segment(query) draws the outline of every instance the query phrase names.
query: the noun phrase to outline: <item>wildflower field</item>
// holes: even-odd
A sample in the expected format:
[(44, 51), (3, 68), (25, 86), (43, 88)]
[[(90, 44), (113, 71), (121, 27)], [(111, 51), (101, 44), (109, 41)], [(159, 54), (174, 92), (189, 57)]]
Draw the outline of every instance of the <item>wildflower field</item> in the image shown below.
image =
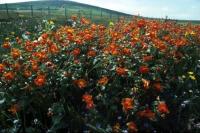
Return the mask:
[(106, 26), (102, 24), (96, 24), (85, 18), (78, 19), (72, 15), (72, 20), (77, 24), (74, 26), (58, 26), (52, 21), (44, 21), (41, 32), (25, 32), (22, 37), (14, 33), (12, 35), (1, 40), (0, 75), (0, 133), (57, 133), (78, 132), (91, 133), (96, 132), (103, 133), (107, 133), (164, 132), (200, 132), (200, 92), (200, 25), (184, 24), (179, 24), (169, 21), (164, 22), (152, 20), (134, 18), (130, 21), (126, 21), (122, 18), (117, 22), (111, 22)]

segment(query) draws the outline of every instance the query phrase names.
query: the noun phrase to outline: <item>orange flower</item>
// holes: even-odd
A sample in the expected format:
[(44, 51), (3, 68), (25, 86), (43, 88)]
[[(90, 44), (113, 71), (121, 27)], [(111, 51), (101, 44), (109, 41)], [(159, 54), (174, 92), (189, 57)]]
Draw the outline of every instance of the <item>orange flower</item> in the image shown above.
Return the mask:
[(87, 109), (91, 109), (94, 108), (94, 103), (95, 102), (91, 101), (87, 103), (86, 107)]
[(38, 58), (39, 61), (43, 61), (47, 58), (47, 54), (46, 51), (42, 51), (40, 52), (36, 52), (32, 55), (35, 56), (37, 58)]
[(94, 103), (93, 102), (92, 95), (90, 95), (86, 93), (82, 96), (82, 100), (87, 104), (86, 107), (87, 109), (91, 109), (94, 108)]
[(143, 56), (143, 60), (144, 62), (148, 62), (153, 60), (153, 56)]
[(33, 73), (29, 70), (25, 70), (24, 72), (24, 76), (27, 78), (29, 78), (32, 74)]
[(4, 71), (5, 67), (3, 64), (0, 64), (0, 73), (2, 73)]
[(67, 39), (70, 41), (74, 41), (74, 39), (75, 39), (73, 35), (68, 35)]
[(150, 81), (143, 78), (142, 79), (144, 89), (148, 89), (149, 87)]
[(138, 27), (142, 28), (143, 27), (145, 26), (146, 22), (144, 19), (142, 19), (137, 22)]
[(46, 76), (41, 74), (37, 76), (34, 80), (35, 85), (40, 87), (44, 85), (46, 81)]
[(51, 53), (56, 54), (59, 52), (59, 47), (58, 49), (57, 45), (50, 45), (49, 50)]
[(124, 48), (123, 50), (123, 54), (127, 55), (131, 55), (131, 49), (127, 48)]
[(83, 40), (77, 37), (75, 41), (77, 43), (75, 44), (82, 45), (83, 44)]
[(21, 67), (22, 66), (18, 63), (14, 63), (16, 64), (12, 64), (14, 65), (12, 66), (15, 71), (19, 71)]
[(44, 33), (40, 36), (45, 40), (48, 38), (48, 34), (46, 33)]
[(32, 63), (32, 70), (36, 72), (36, 70), (37, 72), (39, 68), (37, 63)]
[(92, 23), (91, 28), (94, 32), (97, 28), (98, 27), (94, 24), (93, 25)]
[(75, 21), (77, 20), (77, 16), (71, 16), (71, 18), (74, 22)]
[(32, 70), (32, 71), (37, 72), (39, 69), (38, 62), (36, 60), (32, 60), (30, 61), (31, 65), (30, 63)]
[(16, 59), (20, 57), (21, 53), (19, 49), (13, 48), (11, 51), (11, 56), (14, 58), (12, 59)]
[(155, 113), (148, 108), (142, 111), (139, 111), (137, 114), (141, 117), (151, 119), (149, 120), (154, 120), (155, 118)]
[(24, 48), (27, 52), (32, 52), (33, 50), (33, 46), (29, 45), (25, 45)]
[(144, 74), (149, 73), (150, 70), (149, 69), (147, 66), (140, 66), (139, 71), (140, 73)]
[(123, 110), (126, 112), (132, 109), (133, 109), (133, 102), (134, 102), (132, 98), (123, 98), (121, 103), (123, 107)]
[(19, 44), (23, 43), (22, 42), (22, 40), (18, 37), (16, 37), (16, 42)]
[(79, 87), (81, 89), (85, 88), (87, 85), (87, 81), (83, 79), (79, 79), (74, 81), (75, 85)]
[(118, 49), (116, 48), (112, 49), (110, 49), (110, 53), (113, 55), (119, 55), (120, 54)]
[(6, 43), (3, 43), (2, 47), (6, 49), (10, 48), (11, 46), (9, 42), (4, 42)]
[(115, 133), (119, 133), (120, 131), (120, 125), (121, 124), (117, 123), (112, 127), (112, 132)]
[(82, 97), (82, 100), (86, 102), (86, 103), (92, 100), (92, 95), (90, 95), (86, 93), (86, 95), (85, 93)]
[(169, 113), (169, 110), (165, 102), (160, 102), (157, 107), (158, 112), (165, 114), (165, 113)]
[(162, 87), (161, 83), (157, 82), (158, 83), (154, 83), (153, 86), (155, 90), (159, 91), (159, 92), (163, 90), (163, 85)]
[(75, 48), (72, 52), (72, 53), (74, 56), (78, 56), (81, 52), (82, 51), (78, 48)]
[(17, 104), (15, 104), (11, 106), (8, 110), (10, 112), (14, 115), (18, 112), (20, 111), (20, 106)]
[(84, 38), (85, 41), (89, 41), (94, 37), (90, 34), (86, 34), (85, 33)]
[(129, 133), (134, 133), (138, 131), (137, 127), (135, 123), (136, 122), (131, 121), (127, 123)]
[(85, 18), (81, 18), (80, 22), (81, 20), (81, 24), (87, 25), (91, 22)]
[(87, 53), (88, 58), (89, 57), (93, 57), (96, 56), (96, 51), (94, 50), (89, 50)]
[(4, 79), (9, 81), (14, 79), (15, 75), (16, 74), (10, 71), (9, 72), (5, 72), (3, 75), (3, 77), (6, 78)]
[(127, 73), (127, 69), (125, 68), (117, 67), (116, 69), (116, 73), (119, 75), (126, 75)]
[(107, 76), (104, 76), (98, 80), (98, 84), (104, 86), (108, 83), (109, 80)]
[(74, 31), (74, 29), (73, 28), (69, 28), (66, 30), (67, 34), (72, 35)]

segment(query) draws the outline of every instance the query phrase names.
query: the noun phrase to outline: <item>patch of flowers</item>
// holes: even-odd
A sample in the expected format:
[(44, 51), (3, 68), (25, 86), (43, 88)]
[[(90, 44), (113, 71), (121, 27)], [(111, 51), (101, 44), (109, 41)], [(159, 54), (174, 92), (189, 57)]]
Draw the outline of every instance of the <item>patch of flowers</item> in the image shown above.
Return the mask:
[[(165, 22), (133, 18), (131, 22), (127, 22), (122, 18), (116, 23), (111, 22), (108, 26), (94, 24), (85, 18), (79, 20), (75, 17), (71, 18), (78, 23), (75, 27), (63, 26), (56, 30), (52, 30), (55, 24), (51, 21), (39, 38), (29, 38), (25, 39), (19, 38), (11, 39), (15, 41), (5, 40), (1, 47), (7, 52), (2, 57), (0, 64), (0, 132), (63, 132), (67, 131), (72, 132), (114, 132), (118, 133), (123, 132), (157, 132), (168, 131), (170, 132), (199, 130), (198, 126), (200, 117), (198, 113), (200, 108), (199, 104), (200, 70), (200, 26), (196, 25), (180, 25), (169, 21)], [(38, 33), (29, 33), (32, 36)]]

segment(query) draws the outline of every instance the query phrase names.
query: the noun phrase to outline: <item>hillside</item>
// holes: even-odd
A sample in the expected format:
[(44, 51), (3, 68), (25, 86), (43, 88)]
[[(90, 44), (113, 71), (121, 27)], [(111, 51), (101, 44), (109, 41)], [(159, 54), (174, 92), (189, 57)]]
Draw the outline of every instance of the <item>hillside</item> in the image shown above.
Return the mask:
[[(101, 18), (108, 19), (106, 18), (114, 19), (118, 19), (119, 16), (132, 16), (129, 14), (123, 13), (107, 9), (89, 5), (75, 2), (71, 1), (52, 1), (44, 0), (42, 1), (38, 1), (26, 2), (10, 4), (1, 4), (0, 7), (0, 19), (14, 18), (23, 17), (44, 17), (57, 18), (68, 17), (72, 15), (83, 16), (93, 19), (94, 17), (95, 21), (98, 18), (103, 19)], [(8, 13), (7, 11), (8, 8)]]
[[(64, 0), (55, 1), (49, 0), (40, 0), (38, 1), (24, 2), (18, 3), (4, 4), (0, 4), (0, 20), (14, 19), (23, 18), (47, 18), (47, 19), (51, 18), (58, 19), (66, 19), (66, 18), (71, 16), (72, 15), (76, 15), (80, 17), (83, 16), (91, 19), (95, 22), (99, 23), (103, 22), (107, 22), (111, 20), (114, 21), (118, 20), (120, 16), (123, 16), (127, 18), (127, 19), (131, 19), (134, 15), (128, 14), (121, 12), (116, 11), (95, 6), (90, 5), (76, 2), (72, 1)], [(191, 21), (185, 20), (175, 20), (181, 23), (187, 23), (200, 24), (200, 20), (189, 20)], [(161, 20), (160, 18), (149, 18), (147, 19), (152, 19)]]

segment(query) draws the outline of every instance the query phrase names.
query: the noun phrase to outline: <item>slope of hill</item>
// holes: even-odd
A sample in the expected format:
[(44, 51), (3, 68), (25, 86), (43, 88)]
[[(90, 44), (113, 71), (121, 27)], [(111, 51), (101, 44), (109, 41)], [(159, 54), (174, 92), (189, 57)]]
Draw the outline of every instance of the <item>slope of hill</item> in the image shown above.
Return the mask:
[[(107, 22), (111, 20), (113, 21), (117, 20), (121, 16), (132, 19), (133, 15), (107, 9), (99, 7), (81, 3), (76, 2), (68, 0), (57, 0), (59, 1), (51, 0), (39, 0), (37, 1), (24, 2), (18, 3), (4, 4), (0, 4), (0, 20), (3, 20), (11, 18), (11, 19), (26, 18), (53, 18), (57, 19), (57, 18), (61, 19), (66, 19), (66, 17), (68, 17), (72, 15), (76, 15), (80, 17), (83, 16), (91, 19), (96, 22), (102, 22), (106, 21)], [(184, 20), (179, 20), (177, 21), (181, 23), (185, 23), (189, 22), (195, 24), (200, 24), (200, 21), (196, 20), (190, 20), (192, 21)], [(152, 19), (157, 19), (161, 20), (158, 18), (149, 18)]]
[(14, 18), (23, 17), (50, 17), (50, 18), (54, 17), (58, 18), (63, 17), (67, 17), (73, 15), (84, 16), (90, 18), (105, 18), (116, 19), (120, 16), (132, 16), (129, 14), (123, 13), (107, 9), (89, 5), (75, 2), (71, 1), (55, 1), (47, 0), (43, 0), (41, 1), (37, 1), (27, 2), (8, 4), (1, 4), (0, 7), (0, 19)]

